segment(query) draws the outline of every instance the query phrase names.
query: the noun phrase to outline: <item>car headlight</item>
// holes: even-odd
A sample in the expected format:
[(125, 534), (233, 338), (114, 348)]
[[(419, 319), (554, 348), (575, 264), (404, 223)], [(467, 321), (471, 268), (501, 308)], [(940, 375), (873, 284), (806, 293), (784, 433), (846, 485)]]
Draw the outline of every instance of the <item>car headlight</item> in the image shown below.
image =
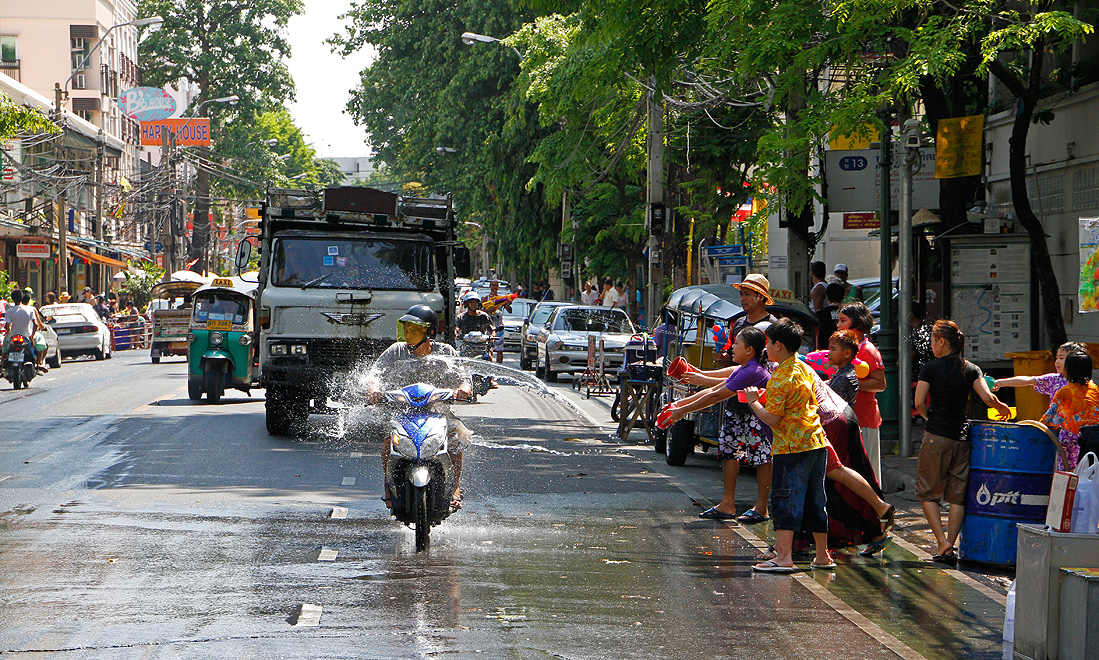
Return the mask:
[(197, 336), (192, 332), (188, 332), (186, 336), (188, 343), (193, 343), (197, 340)]
[(247, 346), (251, 344), (253, 340), (251, 334), (243, 334), (238, 339), (239, 343), (243, 346)]
[(560, 340), (556, 340), (551, 342), (547, 342), (547, 347), (552, 350), (560, 350), (563, 344)]
[(212, 346), (219, 346), (223, 344), (224, 340), (224, 333), (214, 331), (209, 334), (209, 341)]
[(572, 351), (586, 351), (587, 347), (582, 345), (572, 344), (567, 344), (563, 346), (563, 350)]

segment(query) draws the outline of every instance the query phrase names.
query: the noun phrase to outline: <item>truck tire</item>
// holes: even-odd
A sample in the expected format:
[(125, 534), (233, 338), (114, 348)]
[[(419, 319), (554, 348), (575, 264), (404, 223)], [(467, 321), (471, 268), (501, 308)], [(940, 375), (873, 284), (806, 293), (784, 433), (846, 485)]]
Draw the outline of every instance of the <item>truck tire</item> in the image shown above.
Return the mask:
[(694, 422), (682, 420), (671, 426), (667, 433), (666, 448), (666, 464), (673, 466), (681, 466), (685, 464), (686, 459), (693, 451), (695, 442), (694, 429)]
[(308, 416), (308, 400), (303, 400), (303, 396), (291, 390), (267, 388), (265, 406), (266, 414), (266, 426), (269, 434), (277, 436), (296, 436), (301, 433)]

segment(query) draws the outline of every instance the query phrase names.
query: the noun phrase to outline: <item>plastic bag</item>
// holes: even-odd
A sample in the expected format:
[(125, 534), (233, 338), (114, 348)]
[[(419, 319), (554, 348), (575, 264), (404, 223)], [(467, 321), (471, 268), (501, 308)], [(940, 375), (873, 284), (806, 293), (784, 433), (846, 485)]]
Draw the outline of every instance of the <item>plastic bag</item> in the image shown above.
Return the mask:
[(1080, 459), (1075, 471), (1078, 478), (1077, 489), (1074, 502), (1071, 529), (1071, 533), (1099, 533), (1099, 460), (1094, 453), (1089, 453)]
[(1013, 646), (1015, 622), (1016, 590), (1016, 581), (1013, 580), (1007, 594), (1005, 613), (1005, 620), (1003, 634), (1003, 660), (1013, 660), (1014, 656), (1013, 651)]

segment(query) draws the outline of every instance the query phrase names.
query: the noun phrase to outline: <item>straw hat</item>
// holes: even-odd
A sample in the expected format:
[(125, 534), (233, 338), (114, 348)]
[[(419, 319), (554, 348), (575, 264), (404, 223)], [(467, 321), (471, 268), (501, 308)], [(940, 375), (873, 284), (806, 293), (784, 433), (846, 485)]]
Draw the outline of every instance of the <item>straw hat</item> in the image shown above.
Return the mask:
[(742, 291), (746, 288), (751, 290), (764, 296), (766, 305), (771, 305), (775, 303), (769, 292), (770, 287), (769, 282), (766, 277), (760, 274), (753, 273), (746, 276), (742, 282), (731, 284), (735, 287)]
[(63, 303), (69, 301), (71, 297), (69, 293), (66, 291), (64, 291), (60, 293), (59, 297), (59, 301)]

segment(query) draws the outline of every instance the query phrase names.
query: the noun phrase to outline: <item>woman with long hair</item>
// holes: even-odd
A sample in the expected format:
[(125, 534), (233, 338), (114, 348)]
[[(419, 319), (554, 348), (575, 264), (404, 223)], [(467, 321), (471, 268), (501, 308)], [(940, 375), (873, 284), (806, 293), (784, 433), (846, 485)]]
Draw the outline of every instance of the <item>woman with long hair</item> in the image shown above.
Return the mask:
[[(1009, 409), (991, 392), (980, 368), (962, 357), (964, 335), (953, 321), (938, 320), (932, 328), (931, 348), (935, 358), (926, 363), (919, 374), (915, 394), (915, 408), (925, 420), (924, 433), (918, 460), (916, 494), (937, 543), (936, 561), (952, 564), (957, 560), (954, 545), (963, 525), (965, 499), (968, 480), (970, 448), (968, 440), (967, 412), (970, 392), (975, 391), (985, 403), (999, 411), (1004, 418), (1009, 417)], [(946, 534), (942, 527), (940, 502), (943, 498), (950, 504)]]
[(881, 480), (880, 449), (880, 429), (882, 420), (875, 393), (885, 391), (886, 385), (884, 365), (880, 352), (867, 337), (873, 327), (873, 317), (866, 305), (861, 302), (852, 302), (841, 305), (838, 313), (837, 330), (850, 330), (855, 333), (858, 343), (857, 358), (869, 366), (868, 376), (859, 379), (859, 390), (853, 408), (862, 431), (863, 444), (877, 479)]

